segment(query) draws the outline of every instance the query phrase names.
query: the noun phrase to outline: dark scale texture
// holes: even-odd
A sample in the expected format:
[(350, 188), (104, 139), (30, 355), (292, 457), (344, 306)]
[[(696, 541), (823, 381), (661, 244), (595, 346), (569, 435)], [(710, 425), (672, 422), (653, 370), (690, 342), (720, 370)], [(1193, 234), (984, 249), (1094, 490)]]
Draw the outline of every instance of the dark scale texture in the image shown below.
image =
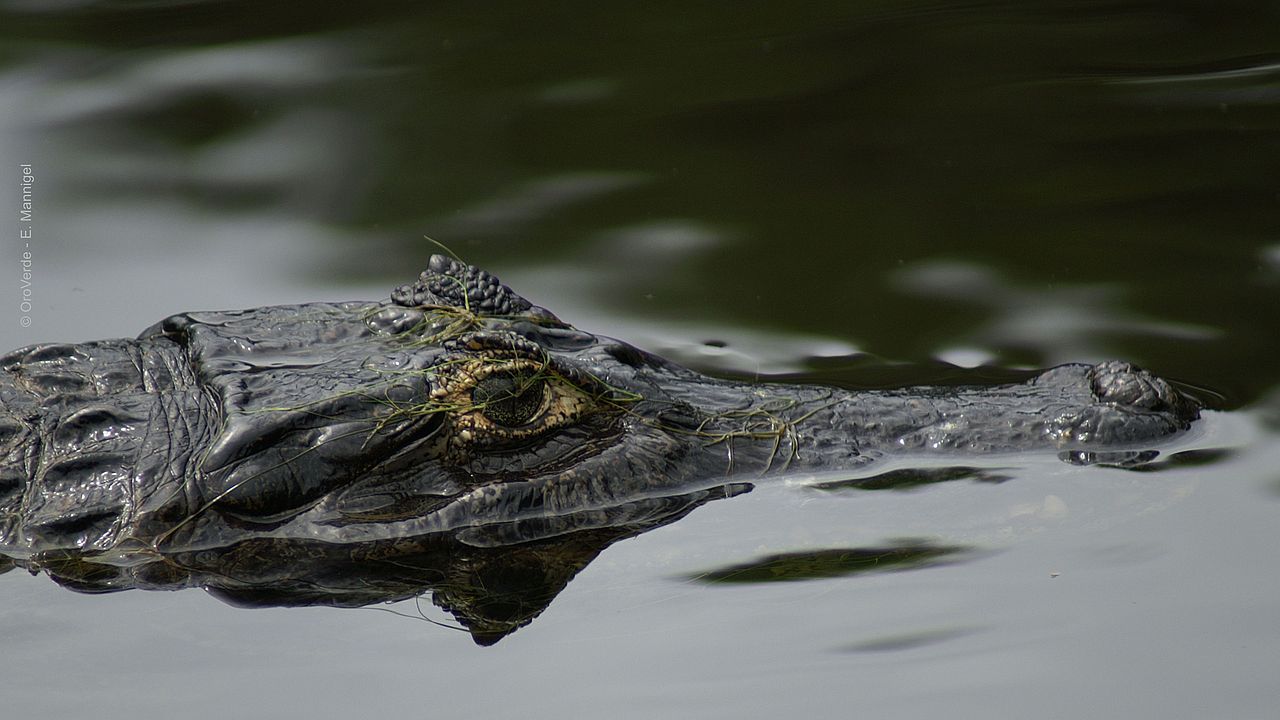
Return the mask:
[(397, 288), (391, 294), (392, 301), (399, 305), (410, 307), (429, 305), (443, 305), (467, 308), (477, 314), (495, 316), (514, 315), (526, 312), (531, 308), (531, 304), (499, 281), (496, 277), (486, 271), (457, 261), (437, 253), (431, 257), (428, 266), (413, 285), (404, 285)]

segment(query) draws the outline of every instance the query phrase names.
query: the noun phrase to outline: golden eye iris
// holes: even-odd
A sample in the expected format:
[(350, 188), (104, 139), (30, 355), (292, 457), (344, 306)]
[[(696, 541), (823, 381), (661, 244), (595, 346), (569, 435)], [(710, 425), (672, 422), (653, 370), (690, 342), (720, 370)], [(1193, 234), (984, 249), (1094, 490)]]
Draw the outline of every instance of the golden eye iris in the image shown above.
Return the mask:
[(472, 390), (472, 400), (481, 414), (490, 421), (500, 426), (511, 428), (523, 426), (533, 420), (544, 405), (545, 381), (540, 378), (511, 373), (494, 373), (478, 381)]

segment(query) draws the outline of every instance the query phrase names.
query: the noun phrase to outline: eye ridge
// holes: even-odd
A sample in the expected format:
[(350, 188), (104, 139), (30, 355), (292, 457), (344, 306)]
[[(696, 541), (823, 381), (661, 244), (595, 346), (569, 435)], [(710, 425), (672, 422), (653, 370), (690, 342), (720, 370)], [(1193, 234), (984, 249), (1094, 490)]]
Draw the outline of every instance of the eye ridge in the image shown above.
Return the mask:
[(478, 381), (472, 390), (472, 400), (481, 414), (489, 420), (502, 427), (515, 428), (525, 425), (532, 421), (543, 408), (546, 382), (543, 378), (524, 375), (517, 373), (494, 373)]

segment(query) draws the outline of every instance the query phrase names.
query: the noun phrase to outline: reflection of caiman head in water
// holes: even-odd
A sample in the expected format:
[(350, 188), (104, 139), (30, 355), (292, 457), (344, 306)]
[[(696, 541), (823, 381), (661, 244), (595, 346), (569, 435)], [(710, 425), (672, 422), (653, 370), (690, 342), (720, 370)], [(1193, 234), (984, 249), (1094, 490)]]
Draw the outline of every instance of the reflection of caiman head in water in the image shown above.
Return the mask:
[(102, 593), (130, 589), (170, 590), (199, 587), (232, 604), (245, 607), (316, 606), (357, 607), (409, 599), (431, 591), (433, 602), (456, 617), (479, 644), (489, 645), (526, 624), (542, 612), (581, 569), (612, 543), (678, 520), (703, 503), (748, 491), (749, 484), (732, 484), (665, 497), (643, 498), (617, 506), (550, 517), (482, 525), (451, 532), (346, 545), (286, 538), (258, 538), (215, 549), (169, 552), (133, 558), (136, 564), (122, 566), (87, 560), (77, 554), (51, 554), (38, 561), (17, 561), (21, 567), (44, 572), (64, 586), (81, 592)]
[[(246, 608), (316, 606), (355, 608), (407, 600), (431, 591), (433, 603), (453, 615), (480, 645), (491, 645), (535, 619), (583, 568), (614, 543), (679, 520), (704, 503), (751, 491), (749, 483), (729, 483), (675, 495), (636, 499), (617, 506), (548, 517), (500, 522), (443, 533), (346, 545), (286, 538), (256, 538), (217, 549), (139, 553), (128, 566), (99, 562), (71, 552), (47, 553), (39, 560), (0, 560), (0, 574), (16, 566), (45, 573), (67, 588), (86, 593), (106, 593), (131, 589), (172, 590), (199, 587), (231, 604)], [(700, 572), (688, 579), (711, 584), (783, 582), (925, 568), (979, 557), (976, 548), (903, 539), (874, 547), (841, 547), (773, 554)], [(809, 484), (810, 489), (826, 493), (911, 490), (923, 485), (959, 481), (999, 484), (1011, 478), (999, 468), (937, 466), (896, 469), (869, 475)], [(1224, 455), (1219, 451), (1183, 451), (1157, 463), (1133, 454), (1115, 454), (1116, 466), (1148, 473), (1213, 462)]]
[(84, 588), (204, 586), (238, 602), (348, 605), (411, 596), (425, 586), (481, 638), (495, 638), (536, 614), (582, 565), (609, 543), (679, 517), (701, 502), (732, 492), (712, 487), (781, 470), (849, 470), (887, 454), (1050, 450), (1073, 462), (1100, 452), (1138, 452), (1190, 426), (1200, 406), (1163, 380), (1124, 363), (1070, 365), (1008, 377), (1010, 383), (857, 391), (808, 385), (741, 382), (707, 377), (616, 340), (581, 331), (525, 300), (482, 270), (436, 255), (420, 278), (379, 302), (321, 303), (172, 316), (134, 339), (31, 346), (0, 357), (0, 554)]

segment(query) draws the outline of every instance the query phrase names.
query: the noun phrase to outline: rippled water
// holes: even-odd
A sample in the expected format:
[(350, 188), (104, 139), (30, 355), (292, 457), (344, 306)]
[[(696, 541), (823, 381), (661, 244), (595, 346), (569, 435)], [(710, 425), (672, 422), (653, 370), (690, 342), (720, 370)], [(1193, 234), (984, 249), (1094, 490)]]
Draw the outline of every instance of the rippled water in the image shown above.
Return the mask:
[[(178, 708), (189, 717), (224, 716), (231, 704), (279, 714), (469, 713), (475, 716), (758, 717), (788, 714), (908, 717), (1273, 717), (1276, 701), (1280, 445), (1280, 183), (1280, 13), (1268, 2), (831, 3), (638, 6), (497, 4), (486, 9), (272, 2), (0, 2), (0, 207), (9, 292), (0, 316), (0, 346), (133, 335), (172, 311), (376, 297), (417, 274), (437, 239), (567, 320), (716, 373), (787, 376), (853, 385), (930, 382), (979, 366), (1020, 367), (1121, 356), (1219, 397), (1217, 411), (1150, 472), (1076, 467), (1041, 457), (963, 458), (967, 470), (876, 467), (892, 479), (790, 477), (699, 508), (683, 520), (609, 547), (531, 624), (489, 649), (437, 624), (450, 618), (425, 602), (358, 610), (232, 608), (198, 591), (84, 596), (12, 571), (0, 577), (0, 630), (12, 661), (0, 684), (6, 716), (144, 717)], [(32, 165), (34, 223), (17, 223), (21, 164)], [(22, 251), (31, 250), (31, 311), (20, 309)]]

